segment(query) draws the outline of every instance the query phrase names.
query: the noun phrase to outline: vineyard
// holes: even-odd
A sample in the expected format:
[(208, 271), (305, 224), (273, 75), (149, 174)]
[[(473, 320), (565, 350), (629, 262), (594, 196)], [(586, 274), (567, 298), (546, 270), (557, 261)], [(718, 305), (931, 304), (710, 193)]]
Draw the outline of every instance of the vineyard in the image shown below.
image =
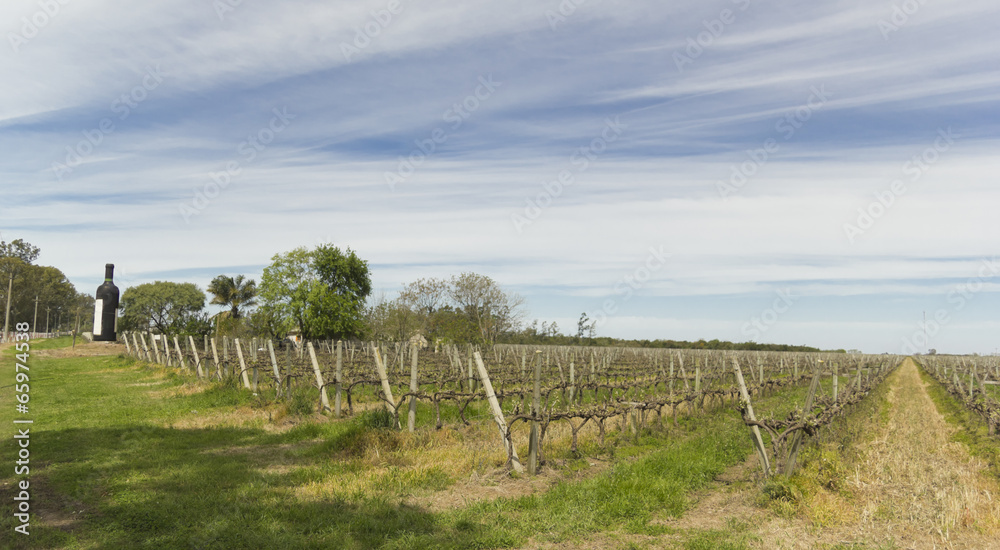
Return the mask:
[[(179, 341), (133, 333), (122, 336), (131, 354), (140, 359), (193, 371), (199, 378), (234, 380), (252, 393), (267, 392), (279, 399), (309, 394), (316, 410), (339, 417), (383, 405), (392, 415), (394, 425), (402, 427), (404, 420), (409, 431), (432, 427), (439, 430), (450, 423), (467, 425), (484, 417), (496, 422), (510, 469), (535, 473), (545, 462), (545, 440), (553, 423), (563, 423), (571, 437), (570, 452), (579, 453), (578, 438), (584, 430), (594, 430), (601, 447), (610, 428), (636, 433), (652, 421), (670, 417), (675, 424), (679, 414), (690, 415), (727, 404), (737, 404), (751, 433), (764, 473), (791, 472), (804, 435), (812, 435), (861, 399), (901, 361), (896, 356), (612, 348), (500, 345), (485, 353), (472, 346), (441, 345), (429, 350), (397, 343), (317, 341), (276, 347), (272, 341), (213, 339)], [(810, 384), (806, 401), (783, 419), (754, 415), (753, 398), (799, 384)], [(432, 408), (433, 426), (417, 425), (417, 408)], [(516, 451), (527, 443), (527, 457), (521, 458)]]
[[(390, 342), (333, 341), (283, 342), (221, 338), (151, 338), (149, 333), (126, 333), (117, 344), (32, 343), (29, 367), (39, 374), (32, 457), (40, 457), (32, 484), (45, 498), (37, 502), (39, 547), (354, 548), (832, 548), (847, 540), (868, 548), (985, 548), (1000, 529), (995, 473), (996, 441), (978, 420), (995, 412), (997, 363), (994, 357), (922, 357), (922, 368), (913, 359), (887, 355), (517, 345), (420, 347)], [(942, 414), (976, 423), (967, 432), (974, 457), (952, 438), (957, 431)], [(13, 487), (9, 474), (0, 477), (0, 493)]]
[(995, 357), (928, 356), (923, 358), (925, 370), (930, 374), (970, 410), (976, 413), (986, 422), (990, 435), (1000, 434), (1000, 361)]

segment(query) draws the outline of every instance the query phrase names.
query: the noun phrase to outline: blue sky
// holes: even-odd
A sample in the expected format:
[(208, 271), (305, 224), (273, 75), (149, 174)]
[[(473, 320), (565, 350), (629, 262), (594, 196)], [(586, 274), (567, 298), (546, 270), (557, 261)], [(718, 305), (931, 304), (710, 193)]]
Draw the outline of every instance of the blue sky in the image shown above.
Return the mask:
[(922, 313), (931, 319), (929, 346), (944, 352), (993, 353), (1000, 345), (997, 156), (1000, 86), (996, 2), (927, 0), (822, 3), (748, 0), (657, 2), (577, 1), (360, 2), (227, 0), (121, 1), (13, 0), (0, 5), (0, 62), (6, 83), (0, 91), (0, 231), (5, 239), (24, 238), (42, 248), (41, 263), (60, 267), (83, 292), (99, 285), (105, 262), (116, 262), (119, 287), (166, 279), (205, 285), (217, 273), (258, 275), (274, 253), (325, 242), (352, 248), (370, 262), (376, 288), (390, 298), (407, 281), (475, 270), (526, 296), (529, 319), (555, 321), (568, 333), (583, 310), (600, 319), (598, 334), (623, 337), (750, 340), (893, 352), (922, 350)]

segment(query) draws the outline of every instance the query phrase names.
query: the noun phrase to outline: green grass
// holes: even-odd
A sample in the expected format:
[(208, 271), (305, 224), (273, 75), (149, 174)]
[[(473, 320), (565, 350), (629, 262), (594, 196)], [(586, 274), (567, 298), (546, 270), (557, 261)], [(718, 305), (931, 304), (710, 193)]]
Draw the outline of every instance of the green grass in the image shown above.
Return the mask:
[[(681, 515), (690, 505), (690, 493), (705, 487), (725, 469), (746, 459), (751, 450), (747, 431), (732, 407), (694, 418), (681, 418), (678, 427), (657, 427), (614, 438), (620, 446), (610, 470), (583, 480), (561, 482), (548, 492), (520, 498), (504, 498), (439, 513), (405, 504), (406, 496), (443, 489), (455, 481), (438, 468), (414, 469), (403, 463), (380, 469), (370, 489), (313, 497), (302, 490), (312, 484), (371, 473), (361, 455), (374, 445), (391, 452), (401, 439), (384, 412), (370, 411), (342, 421), (305, 422), (283, 433), (270, 432), (260, 425), (189, 427), (202, 415), (222, 414), (260, 403), (234, 384), (217, 384), (197, 393), (183, 392), (191, 378), (161, 368), (136, 366), (131, 360), (113, 357), (51, 359), (31, 358), (32, 464), (33, 509), (62, 522), (61, 528), (32, 523), (31, 548), (513, 548), (533, 541), (575, 541), (596, 533), (660, 536), (668, 531), (649, 522), (655, 517)], [(731, 530), (688, 534), (687, 548), (744, 548), (749, 540), (743, 531)], [(803, 400), (804, 388), (760, 400), (761, 406), (781, 410)], [(0, 424), (10, 426), (14, 415), (11, 392), (0, 394)], [(12, 503), (13, 468), (2, 469), (0, 500)], [(11, 352), (0, 361), (0, 387), (12, 383)], [(0, 439), (0, 458), (10, 465), (15, 449), (12, 437)], [(8, 514), (0, 515), (0, 533), (13, 533), (14, 519)], [(32, 349), (67, 345), (62, 339), (34, 343)], [(423, 423), (433, 425), (431, 407), (421, 407)], [(16, 539), (13, 547), (29, 547), (25, 540)]]
[[(61, 336), (61, 337), (46, 339), (41, 339), (30, 342), (30, 350), (45, 350), (71, 347), (73, 343), (73, 338), (70, 336)], [(78, 337), (77, 343), (79, 344), (86, 343), (83, 339)]]

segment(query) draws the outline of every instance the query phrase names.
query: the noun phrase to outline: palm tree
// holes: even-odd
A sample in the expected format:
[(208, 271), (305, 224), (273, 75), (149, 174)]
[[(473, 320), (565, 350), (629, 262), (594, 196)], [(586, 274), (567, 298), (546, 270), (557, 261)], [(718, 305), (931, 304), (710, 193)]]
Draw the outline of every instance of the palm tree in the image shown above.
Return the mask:
[(234, 278), (224, 275), (219, 275), (212, 280), (208, 287), (208, 291), (213, 294), (212, 304), (222, 305), (230, 308), (228, 316), (233, 319), (240, 318), (242, 311), (256, 303), (256, 282), (252, 279), (245, 279), (243, 275), (238, 275)]

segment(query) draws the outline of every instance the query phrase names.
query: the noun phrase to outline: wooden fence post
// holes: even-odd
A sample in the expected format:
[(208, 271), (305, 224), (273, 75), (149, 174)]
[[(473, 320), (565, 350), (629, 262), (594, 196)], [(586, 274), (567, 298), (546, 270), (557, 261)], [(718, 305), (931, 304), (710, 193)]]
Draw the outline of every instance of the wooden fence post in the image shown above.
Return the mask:
[[(784, 474), (791, 475), (794, 471), (799, 450), (803, 436), (803, 432), (799, 429), (792, 437), (792, 441), (787, 462), (786, 461)], [(811, 412), (814, 398), (818, 388), (821, 376), (821, 369), (817, 368), (815, 372), (808, 391), (803, 411), (804, 418), (808, 418)]]
[(178, 356), (180, 360), (181, 367), (186, 370), (187, 368), (186, 362), (184, 359), (183, 355), (179, 346), (179, 341), (177, 336), (174, 336), (173, 339), (175, 345), (175, 349)]
[(269, 338), (267, 344), (271, 362), (276, 380), (276, 397), (280, 397), (282, 392), (281, 385), (281, 378), (279, 369), (273, 347), (273, 344)]
[(221, 369), (220, 364), (217, 353), (216, 342), (213, 337), (210, 341), (212, 355), (216, 373), (220, 380), (222, 379)]
[(335, 417), (340, 418), (342, 411), (341, 398), (342, 400), (342, 370), (343, 358), (342, 354), (343, 350), (343, 342), (338, 339), (336, 353), (335, 389)]
[(490, 379), (479, 351), (475, 351), (474, 356), (475, 360), (483, 386), (495, 420), (501, 432), (501, 436), (510, 461), (513, 468), (516, 472), (520, 473), (524, 470), (517, 455), (516, 449), (511, 440), (507, 438), (507, 425), (503, 413), (496, 396)]
[(320, 391), (322, 410), (325, 412), (331, 410), (322, 375), (316, 356), (312, 342), (308, 342), (307, 345), (314, 372)]
[(196, 370), (198, 379), (204, 378), (204, 372), (201, 365), (201, 361), (194, 341), (193, 336), (189, 335), (189, 339), (196, 364)]
[(383, 391), (385, 400), (388, 402), (392, 413), (397, 420), (397, 427), (399, 427), (398, 420), (398, 413), (387, 376), (385, 365), (383, 363), (381, 356), (377, 347), (374, 347), (374, 355), (376, 363), (376, 368), (381, 381)]
[[(743, 375), (738, 362), (737, 358), (733, 355), (733, 363), (734, 369), (742, 399), (746, 402), (747, 417), (752, 421), (756, 421)], [(764, 445), (758, 426), (751, 426), (752, 438), (755, 447), (761, 459), (764, 472), (766, 477), (770, 475), (770, 466), (767, 451)]]
[[(410, 391), (415, 393), (419, 391), (418, 371), (418, 348), (413, 345), (411, 353), (411, 370)], [(415, 395), (411, 395), (410, 399), (408, 417), (408, 428), (411, 433), (415, 431), (416, 413), (417, 399)]]
[(152, 362), (152, 357), (146, 342), (144, 334), (140, 333), (139, 336), (146, 358), (146, 360)]
[(536, 350), (534, 358), (534, 377), (532, 407), (532, 417), (529, 439), (529, 472), (532, 476), (538, 473), (539, 437), (539, 419), (541, 415), (540, 383), (541, 365), (541, 350)]
[(251, 389), (250, 381), (248, 377), (247, 368), (244, 360), (244, 356), (241, 348), (240, 341), (237, 337), (234, 342), (240, 366), (240, 371), (242, 380), (246, 389)]

